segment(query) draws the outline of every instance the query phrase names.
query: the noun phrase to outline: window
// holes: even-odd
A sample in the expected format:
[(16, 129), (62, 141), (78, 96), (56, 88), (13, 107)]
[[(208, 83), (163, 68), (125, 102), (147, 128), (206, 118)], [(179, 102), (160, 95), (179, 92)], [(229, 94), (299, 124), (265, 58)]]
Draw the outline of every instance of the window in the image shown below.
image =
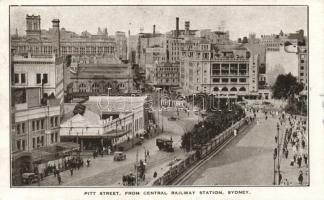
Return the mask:
[(36, 76), (36, 82), (37, 84), (41, 84), (41, 74), (37, 73)]
[(302, 60), (301, 59), (301, 63), (304, 63), (306, 61)]
[(236, 83), (237, 82), (237, 78), (231, 78), (231, 82)]
[(16, 127), (17, 134), (18, 134), (22, 133), (20, 131), (20, 124), (17, 124)]
[(25, 133), (25, 123), (22, 123), (21, 126), (22, 130), (20, 131), (23, 133)]
[(246, 79), (245, 78), (241, 78), (240, 77), (239, 82), (243, 82), (241, 83), (246, 82)]
[(48, 74), (43, 74), (43, 78), (42, 82), (45, 84), (49, 83), (48, 82)]
[(26, 83), (26, 78), (25, 74), (21, 74), (21, 83)]
[(17, 140), (17, 149), (20, 150), (21, 148), (21, 141), (19, 140)]
[(41, 129), (44, 129), (44, 119), (42, 119), (41, 122)]
[(213, 82), (216, 83), (220, 82), (220, 79), (218, 78), (213, 78)]
[(40, 125), (39, 127), (40, 124), (40, 121), (38, 119), (36, 122), (36, 130), (39, 130), (40, 129)]
[(300, 69), (303, 70), (304, 70), (304, 66), (301, 66)]
[(55, 117), (55, 126), (58, 126), (58, 117)]
[(228, 78), (224, 78), (223, 77), (222, 82), (227, 83), (228, 82)]
[(25, 146), (25, 140), (22, 140), (22, 149), (24, 152), (25, 149), (26, 144)]
[(19, 74), (14, 73), (16, 74), (15, 75), (14, 79), (15, 83), (19, 83)]
[(54, 141), (54, 134), (52, 132), (51, 137), (51, 143), (55, 142)]
[(32, 131), (35, 131), (35, 121), (32, 121)]
[(32, 142), (33, 140), (32, 145), (33, 143), (32, 147), (35, 148), (35, 138), (33, 138)]
[(44, 136), (41, 136), (41, 146), (44, 146)]
[(300, 73), (300, 76), (304, 76), (304, 73)]
[(50, 120), (51, 127), (54, 127), (54, 118), (52, 116)]

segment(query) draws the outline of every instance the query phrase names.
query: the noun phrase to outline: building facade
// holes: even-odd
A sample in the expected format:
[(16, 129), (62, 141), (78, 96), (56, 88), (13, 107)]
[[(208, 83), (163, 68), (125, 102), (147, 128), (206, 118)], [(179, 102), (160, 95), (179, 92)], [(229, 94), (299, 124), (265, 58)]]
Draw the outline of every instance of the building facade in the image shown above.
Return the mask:
[(110, 95), (115, 94), (113, 95), (127, 93), (133, 88), (133, 73), (132, 69), (131, 64), (125, 64), (115, 57), (75, 57), (77, 58), (72, 57), (71, 69), (69, 72), (69, 77), (67, 77), (68, 83), (67, 89), (69, 94), (71, 94), (75, 97), (81, 97), (99, 95), (104, 94), (108, 94), (109, 89)]
[(154, 70), (154, 74), (153, 83), (155, 87), (160, 87), (160, 88), (168, 90), (172, 88), (173, 87), (177, 87), (179, 86), (180, 74), (180, 64), (178, 63), (171, 63), (168, 62), (164, 63), (156, 64)]
[(78, 143), (82, 150), (91, 149), (95, 149), (101, 147), (105, 147), (109, 146), (115, 148), (118, 146), (122, 146), (122, 143), (132, 140), (140, 135), (144, 133), (144, 97), (121, 97), (99, 96), (94, 97), (90, 96), (88, 101), (83, 104), (86, 108), (86, 109), (83, 115), (78, 114), (74, 115), (73, 111), (75, 104), (66, 105), (66, 110), (64, 122), (60, 126), (60, 134), (63, 141), (72, 141)]
[(257, 68), (258, 56), (256, 56), (252, 60), (250, 53), (245, 47), (241, 46), (215, 45), (204, 39), (186, 42), (182, 52), (184, 56), (180, 66), (180, 84), (186, 93), (195, 93), (202, 92), (212, 94), (217, 94), (225, 96), (240, 96), (255, 95), (258, 88), (257, 83), (258, 72)]
[(304, 85), (304, 94), (305, 92), (305, 95), (308, 90), (308, 70), (308, 56), (307, 47), (305, 46), (299, 46), (298, 51), (298, 82), (303, 83)]
[[(116, 43), (115, 39), (108, 36), (108, 33), (101, 33), (98, 35), (92, 35), (86, 32), (84, 32), (80, 35), (74, 33), (66, 30), (64, 28), (60, 29), (60, 21), (57, 19), (52, 20), (52, 28), (48, 30), (42, 30), (40, 22), (40, 16), (28, 15), (26, 17), (26, 36), (19, 36), (16, 34), (11, 36), (11, 48), (16, 50), (15, 54), (24, 55), (29, 53), (33, 55), (50, 55), (54, 54), (59, 55), (115, 55), (116, 51)], [(125, 48), (124, 45), (125, 42), (121, 42), (122, 47), (120, 48)]]

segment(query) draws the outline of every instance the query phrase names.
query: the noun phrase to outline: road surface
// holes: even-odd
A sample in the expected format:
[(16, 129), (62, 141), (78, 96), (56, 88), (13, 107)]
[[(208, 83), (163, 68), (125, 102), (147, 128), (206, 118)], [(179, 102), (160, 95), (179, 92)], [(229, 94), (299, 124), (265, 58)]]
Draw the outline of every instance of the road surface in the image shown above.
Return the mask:
[(277, 118), (270, 118), (266, 121), (263, 114), (258, 114), (258, 123), (247, 132), (241, 135), (239, 135), (226, 147), (218, 154), (210, 160), (193, 175), (182, 184), (185, 185), (272, 185), (273, 181), (273, 150), (275, 147), (275, 143), (274, 139), (277, 132), (276, 128)]

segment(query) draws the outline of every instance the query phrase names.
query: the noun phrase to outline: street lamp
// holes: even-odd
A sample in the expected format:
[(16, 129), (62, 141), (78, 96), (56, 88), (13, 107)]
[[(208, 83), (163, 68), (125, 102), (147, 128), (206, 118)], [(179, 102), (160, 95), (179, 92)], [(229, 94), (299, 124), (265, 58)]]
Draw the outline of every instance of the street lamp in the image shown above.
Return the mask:
[[(157, 112), (158, 112), (158, 125), (160, 123), (159, 116), (159, 111), (161, 108), (161, 103), (160, 92), (158, 92), (158, 100), (159, 104)], [(163, 88), (156, 88), (157, 91), (159, 91)], [(162, 131), (163, 133), (163, 130)]]
[(276, 172), (275, 167), (275, 162), (277, 155), (276, 149), (274, 149), (273, 157), (274, 163), (273, 161), (274, 167), (274, 173), (273, 171), (274, 175), (273, 180), (273, 185), (275, 185), (275, 176)]
[(280, 153), (280, 147), (279, 140), (280, 142), (279, 133), (280, 127), (279, 129), (279, 124), (277, 124), (277, 155), (278, 153), (277, 157), (278, 161), (277, 160), (278, 168), (278, 179), (279, 181), (280, 171), (280, 161), (279, 159), (280, 155), (279, 157)]

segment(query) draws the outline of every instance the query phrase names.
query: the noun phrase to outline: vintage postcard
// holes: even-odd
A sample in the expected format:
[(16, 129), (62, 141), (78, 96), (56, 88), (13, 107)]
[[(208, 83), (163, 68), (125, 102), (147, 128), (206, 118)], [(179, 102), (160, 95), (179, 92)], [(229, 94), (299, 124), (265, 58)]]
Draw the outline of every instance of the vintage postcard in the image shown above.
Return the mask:
[(40, 199), (45, 197), (56, 199), (153, 199), (274, 199), (322, 199), (324, 194), (320, 189), (324, 187), (323, 162), (323, 113), (321, 100), (323, 71), (323, 4), (318, 1), (307, 5), (303, 0), (285, 4), (227, 4), (217, 5), (203, 4), (175, 5), (141, 4), (91, 5), (81, 1), (76, 5), (18, 2), (1, 5), (6, 33), (1, 51), (8, 61), (2, 64), (5, 89), (3, 107), (10, 110), (1, 117), (8, 122), (7, 130), (3, 130), (4, 157), (8, 157), (3, 163), (7, 179), (2, 180), (6, 198)]

